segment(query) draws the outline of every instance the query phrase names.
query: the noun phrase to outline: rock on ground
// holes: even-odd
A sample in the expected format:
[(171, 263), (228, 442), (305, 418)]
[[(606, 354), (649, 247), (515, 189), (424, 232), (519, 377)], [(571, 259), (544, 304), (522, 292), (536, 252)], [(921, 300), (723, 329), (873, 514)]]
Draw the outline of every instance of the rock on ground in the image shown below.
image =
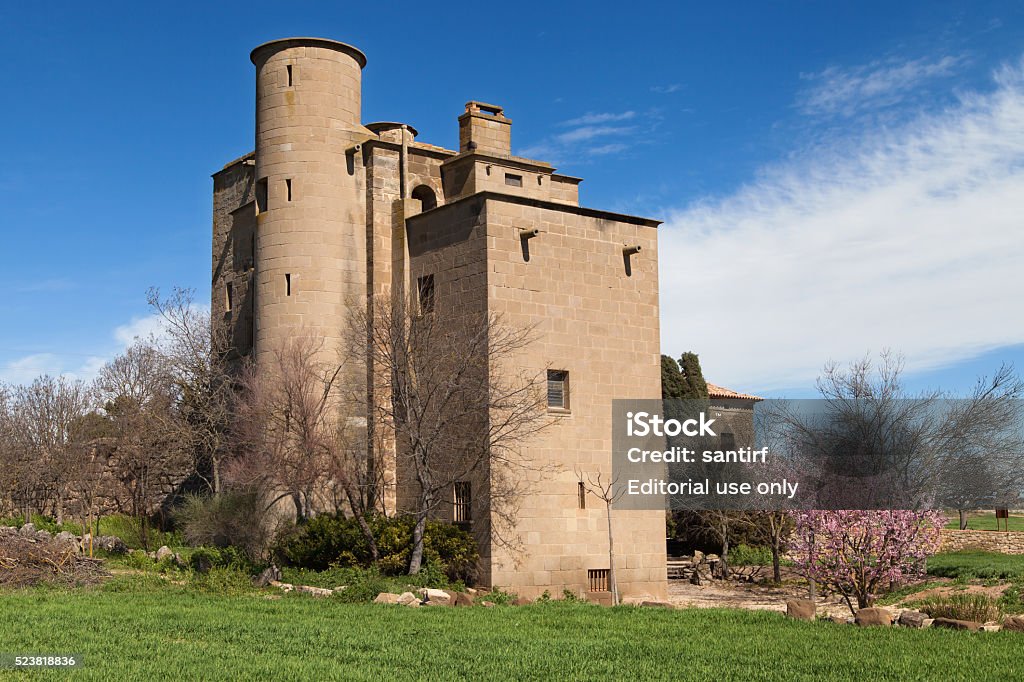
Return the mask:
[(890, 626), (893, 622), (893, 614), (887, 609), (879, 607), (866, 607), (858, 610), (855, 617), (855, 623), (860, 626)]
[(816, 604), (812, 601), (808, 599), (791, 599), (786, 601), (786, 615), (790, 618), (808, 621), (813, 621), (816, 616)]

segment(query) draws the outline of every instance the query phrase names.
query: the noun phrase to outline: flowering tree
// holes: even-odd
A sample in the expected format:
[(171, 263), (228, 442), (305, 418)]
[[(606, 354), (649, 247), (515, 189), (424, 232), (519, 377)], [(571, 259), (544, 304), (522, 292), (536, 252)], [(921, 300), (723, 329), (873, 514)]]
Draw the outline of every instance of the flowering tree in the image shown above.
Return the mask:
[(939, 551), (940, 531), (947, 521), (943, 513), (936, 511), (877, 510), (806, 510), (794, 512), (795, 531), (792, 538), (791, 549), (798, 570), (810, 581), (842, 594), (851, 610), (855, 611), (852, 600), (856, 599), (858, 608), (869, 606), (875, 593), (880, 587), (923, 574), (925, 557)]

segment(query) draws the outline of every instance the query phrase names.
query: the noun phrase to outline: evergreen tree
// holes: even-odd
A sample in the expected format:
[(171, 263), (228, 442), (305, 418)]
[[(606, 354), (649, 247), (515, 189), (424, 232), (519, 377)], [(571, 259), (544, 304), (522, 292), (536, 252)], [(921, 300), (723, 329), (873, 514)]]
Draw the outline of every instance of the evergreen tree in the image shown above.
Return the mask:
[(681, 370), (683, 380), (685, 384), (681, 398), (686, 399), (709, 399), (709, 394), (708, 389), (702, 373), (698, 355), (691, 352), (682, 353), (679, 363)]
[(663, 400), (682, 398), (686, 388), (686, 382), (675, 359), (666, 355), (661, 355), (661, 390)]

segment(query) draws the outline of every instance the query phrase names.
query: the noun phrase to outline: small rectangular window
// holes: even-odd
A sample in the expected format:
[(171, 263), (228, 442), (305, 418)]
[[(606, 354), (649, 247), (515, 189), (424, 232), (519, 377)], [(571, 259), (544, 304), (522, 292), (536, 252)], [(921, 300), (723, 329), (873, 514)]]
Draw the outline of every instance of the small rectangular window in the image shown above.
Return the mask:
[(418, 293), (420, 313), (433, 313), (435, 305), (435, 299), (434, 276), (430, 274), (418, 278)]
[(292, 296), (292, 281), (290, 273), (285, 273), (286, 296)]
[(605, 592), (610, 591), (610, 569), (588, 569), (588, 575), (589, 587), (591, 592)]
[(292, 202), (292, 179), (285, 179), (286, 191), (286, 199), (288, 202)]
[(586, 509), (586, 486), (581, 480), (578, 484), (578, 499), (579, 509)]
[(229, 282), (226, 284), (225, 295), (225, 302), (226, 312), (231, 312), (233, 307), (233, 283)]
[(286, 66), (287, 78), (287, 86), (292, 88), (293, 84), (293, 65), (290, 64)]
[(472, 521), (471, 500), (471, 483), (464, 481), (459, 481), (454, 483), (454, 514), (453, 519), (455, 523), (468, 523)]
[(505, 184), (510, 186), (517, 187), (523, 187), (523, 177), (520, 175), (508, 174), (507, 172), (504, 177), (505, 177)]
[(569, 395), (568, 372), (561, 370), (547, 370), (547, 404), (550, 409), (563, 410), (569, 410)]
[(268, 210), (268, 182), (266, 177), (257, 181), (255, 191), (256, 210), (257, 214), (262, 214)]

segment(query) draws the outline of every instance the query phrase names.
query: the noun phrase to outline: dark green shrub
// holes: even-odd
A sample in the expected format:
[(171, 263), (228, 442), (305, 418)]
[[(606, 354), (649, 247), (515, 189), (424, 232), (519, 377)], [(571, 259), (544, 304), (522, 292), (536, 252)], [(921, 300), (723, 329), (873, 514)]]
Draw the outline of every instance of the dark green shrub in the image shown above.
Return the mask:
[(730, 549), (729, 554), (729, 564), (732, 566), (769, 566), (772, 562), (771, 550), (767, 547), (761, 546), (752, 546), (745, 544), (740, 544)]
[(201, 547), (194, 550), (188, 558), (188, 566), (197, 573), (207, 573), (216, 568), (228, 569), (245, 573), (251, 573), (255, 571), (255, 566), (242, 550), (232, 546), (222, 548), (210, 547)]
[[(274, 555), (284, 565), (322, 571), (332, 567), (368, 567), (373, 563), (368, 543), (355, 520), (333, 515), (321, 515), (283, 535), (275, 546)], [(435, 521), (428, 521), (424, 538), (424, 552), (425, 566), (433, 564), (441, 566), (449, 580), (472, 581), (479, 556), (475, 542), (471, 535), (457, 526)], [(377, 516), (368, 520), (378, 545), (379, 558), (375, 565), (383, 575), (399, 575), (407, 570), (410, 556), (414, 518), (406, 516), (392, 518)]]

